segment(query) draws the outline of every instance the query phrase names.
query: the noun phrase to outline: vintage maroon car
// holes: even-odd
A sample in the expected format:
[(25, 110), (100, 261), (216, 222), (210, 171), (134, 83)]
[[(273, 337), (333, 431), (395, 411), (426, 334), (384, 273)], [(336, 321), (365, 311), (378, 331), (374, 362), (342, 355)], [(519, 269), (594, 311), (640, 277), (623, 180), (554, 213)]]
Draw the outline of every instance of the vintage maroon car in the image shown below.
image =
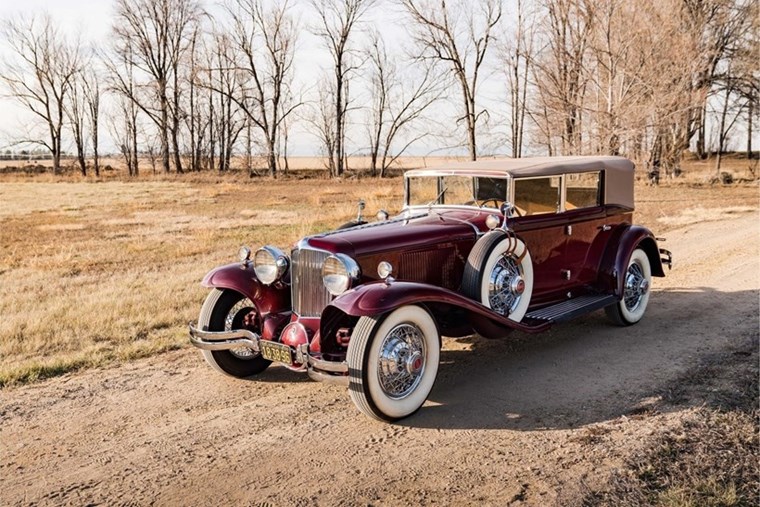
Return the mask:
[(649, 299), (652, 276), (664, 276), (663, 264), (671, 265), (671, 253), (659, 248), (650, 230), (632, 224), (634, 165), (621, 157), (566, 157), (489, 160), (408, 171), (404, 178), (404, 209), (390, 220), (385, 212), (378, 213), (378, 222), (366, 223), (361, 217), (341, 229), (304, 238), (288, 254), (268, 245), (253, 254), (243, 246), (239, 262), (215, 269), (206, 276), (202, 285), (212, 289), (202, 308), (197, 325), (190, 325), (191, 342), (200, 349), (210, 365), (224, 374), (246, 378), (262, 372), (274, 361), (294, 370), (307, 372), (311, 378), (348, 386), (350, 397), (362, 413), (383, 420), (397, 420), (418, 411), (429, 395), (438, 371), (441, 336), (460, 337), (475, 332), (492, 339), (504, 336), (514, 329), (533, 334), (547, 329), (555, 323), (604, 308), (614, 324), (633, 325), (643, 317)]

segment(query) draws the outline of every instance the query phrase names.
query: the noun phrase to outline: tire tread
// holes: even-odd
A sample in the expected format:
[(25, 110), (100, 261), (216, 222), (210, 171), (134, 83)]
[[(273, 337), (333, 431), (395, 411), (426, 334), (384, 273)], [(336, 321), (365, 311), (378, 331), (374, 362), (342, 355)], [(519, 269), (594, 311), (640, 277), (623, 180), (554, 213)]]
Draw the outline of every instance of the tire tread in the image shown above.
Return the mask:
[(367, 395), (364, 390), (364, 372), (366, 372), (366, 350), (371, 341), (372, 333), (378, 323), (378, 319), (373, 317), (363, 316), (359, 320), (352, 334), (352, 341), (359, 340), (358, 346), (348, 347), (347, 360), (349, 368), (349, 396), (356, 406), (363, 414), (380, 421), (388, 421), (389, 419), (379, 412)]

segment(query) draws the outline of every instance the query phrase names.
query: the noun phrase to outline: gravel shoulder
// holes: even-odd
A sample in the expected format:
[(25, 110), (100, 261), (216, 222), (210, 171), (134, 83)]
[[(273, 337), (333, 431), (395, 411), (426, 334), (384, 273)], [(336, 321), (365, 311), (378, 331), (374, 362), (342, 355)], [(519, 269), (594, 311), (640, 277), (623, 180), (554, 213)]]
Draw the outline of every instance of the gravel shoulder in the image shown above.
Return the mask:
[(675, 425), (702, 402), (694, 392), (686, 405), (667, 405), (661, 396), (704, 358), (758, 341), (760, 218), (756, 210), (672, 230), (664, 246), (672, 250), (677, 264), (665, 279), (656, 279), (648, 313), (642, 322), (630, 328), (612, 327), (601, 311), (535, 336), (517, 334), (504, 341), (475, 337), (445, 341), (439, 377), (427, 404), (418, 414), (395, 425), (379, 423), (358, 414), (343, 388), (314, 383), (281, 367), (270, 368), (258, 381), (241, 381), (216, 375), (193, 350), (186, 349), (114, 367), (71, 374), (41, 383), (0, 390), (0, 505), (158, 504), (389, 505), (538, 505), (569, 504), (600, 484), (652, 435)]

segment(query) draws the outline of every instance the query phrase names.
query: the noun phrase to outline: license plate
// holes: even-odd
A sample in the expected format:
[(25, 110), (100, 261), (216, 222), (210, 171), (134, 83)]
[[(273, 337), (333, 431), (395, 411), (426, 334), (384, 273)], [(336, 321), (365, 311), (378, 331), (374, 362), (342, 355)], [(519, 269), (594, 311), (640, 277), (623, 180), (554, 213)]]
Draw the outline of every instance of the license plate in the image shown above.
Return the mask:
[(292, 353), (290, 347), (279, 343), (265, 340), (260, 340), (259, 344), (261, 356), (265, 359), (272, 361), (288, 364), (292, 364)]

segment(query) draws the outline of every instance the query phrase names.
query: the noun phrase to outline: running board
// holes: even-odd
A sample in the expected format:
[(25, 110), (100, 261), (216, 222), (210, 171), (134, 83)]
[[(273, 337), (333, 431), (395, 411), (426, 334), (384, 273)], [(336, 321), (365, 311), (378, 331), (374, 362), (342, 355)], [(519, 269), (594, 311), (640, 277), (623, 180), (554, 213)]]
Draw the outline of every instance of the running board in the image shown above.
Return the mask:
[(614, 295), (600, 294), (594, 295), (586, 295), (578, 297), (556, 304), (533, 311), (527, 314), (527, 318), (550, 322), (561, 322), (566, 321), (587, 313), (600, 309), (617, 302), (618, 298)]

